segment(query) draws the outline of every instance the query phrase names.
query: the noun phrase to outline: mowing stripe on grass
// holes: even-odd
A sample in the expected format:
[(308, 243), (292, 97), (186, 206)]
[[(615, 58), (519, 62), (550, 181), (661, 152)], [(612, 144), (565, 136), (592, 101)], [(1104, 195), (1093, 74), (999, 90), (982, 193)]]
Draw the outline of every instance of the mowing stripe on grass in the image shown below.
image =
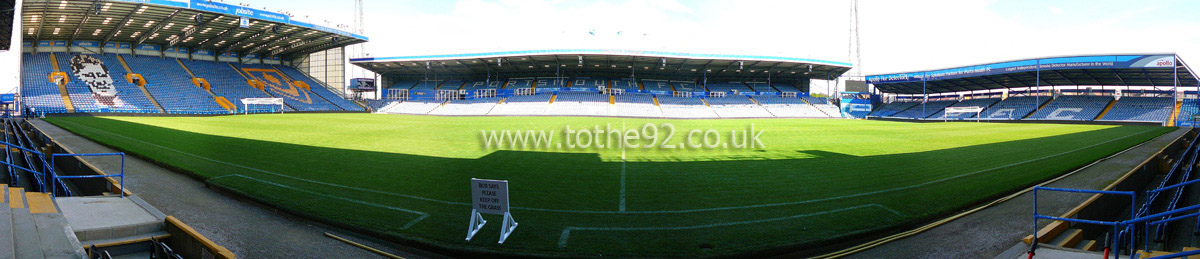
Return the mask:
[[(518, 207), (512, 207), (512, 209), (548, 212), (594, 214), (665, 214), (688, 213), (746, 209), (795, 205), (802, 204), (835, 200), (865, 196), (888, 192), (910, 189), (983, 173), (990, 171), (1028, 163), (1077, 152), (1127, 138), (1144, 134), (1158, 129), (1152, 128), (1133, 134), (1131, 134), (1060, 153), (994, 167), (973, 172), (930, 181), (913, 185), (882, 190), (825, 198), (790, 202), (736, 206), (681, 210), (637, 211), (608, 211), (551, 209)], [(69, 124), (126, 139), (151, 146), (208, 161), (272, 175), (312, 183), (366, 192), (414, 199), (452, 205), (470, 206), (469, 203), (447, 201), (417, 196), (366, 189), (306, 179), (267, 171), (208, 158), (139, 140), (122, 135), (67, 121), (59, 121), (62, 123)]]
[(817, 212), (781, 217), (743, 221), (718, 223), (700, 225), (665, 227), (582, 227), (570, 226), (563, 229), (558, 245), (561, 248), (566, 246), (571, 231), (581, 231), (585, 230), (598, 231), (647, 231), (670, 230), (686, 230), (715, 227), (762, 223), (815, 216), (864, 208), (873, 207), (880, 208), (901, 217), (900, 213), (885, 206), (878, 204), (867, 204)]
[(319, 193), (269, 181), (248, 176), (237, 174), (226, 175), (227, 176), (231, 176), (238, 177), (271, 185), (291, 190), (315, 195), (323, 197), (341, 200), (353, 203), (371, 206), (393, 210), (405, 212), (419, 215), (419, 217), (404, 225), (401, 229), (407, 229), (428, 217), (428, 213), (401, 208), (353, 199)]

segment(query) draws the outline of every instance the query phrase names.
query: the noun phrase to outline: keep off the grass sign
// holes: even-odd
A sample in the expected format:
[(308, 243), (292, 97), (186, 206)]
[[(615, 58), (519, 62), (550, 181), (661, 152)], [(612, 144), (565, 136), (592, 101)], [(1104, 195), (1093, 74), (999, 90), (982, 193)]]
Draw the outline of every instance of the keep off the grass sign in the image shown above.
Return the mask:
[(498, 215), (502, 215), (509, 210), (507, 181), (501, 180), (472, 179), (472, 199), (473, 208), (480, 213)]

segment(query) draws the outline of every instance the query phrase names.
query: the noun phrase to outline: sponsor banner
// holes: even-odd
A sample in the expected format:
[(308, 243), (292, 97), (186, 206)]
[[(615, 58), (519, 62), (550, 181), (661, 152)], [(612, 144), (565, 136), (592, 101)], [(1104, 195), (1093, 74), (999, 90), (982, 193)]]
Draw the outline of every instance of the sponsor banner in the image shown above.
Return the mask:
[(106, 44), (105, 44), (104, 48), (124, 49), (128, 49), (132, 48), (130, 43), (110, 42)]
[(898, 83), (919, 81), (923, 79), (932, 81), (959, 78), (1034, 71), (1041, 70), (1084, 69), (1154, 68), (1169, 68), (1175, 66), (1175, 55), (1124, 55), (1120, 56), (1088, 56), (1049, 58), (1006, 62), (973, 66), (921, 72), (868, 76), (867, 81), (872, 84), (887, 83)]
[(31, 41), (24, 41), (22, 43), (24, 48), (25, 47), (31, 47), (33, 46), (33, 42)]
[(848, 116), (855, 118), (864, 118), (871, 112), (873, 107), (870, 99), (842, 98), (841, 101), (841, 106), (840, 110), (843, 115)]
[(252, 53), (246, 55), (245, 58), (254, 59), (258, 59), (260, 55)]
[(161, 50), (160, 46), (147, 44), (142, 44), (137, 47), (138, 50), (155, 51), (159, 51)]
[(100, 45), (98, 41), (74, 41), (72, 45), (80, 47), (99, 47), (99, 45)]
[(236, 58), (238, 57), (238, 54), (236, 53), (226, 52), (228, 53), (223, 53), (219, 56), (221, 57)]
[(192, 0), (190, 6), (193, 9), (217, 13), (227, 14), (267, 21), (281, 23), (287, 23), (291, 20), (287, 15), (273, 12), (266, 11), (245, 7), (217, 2), (213, 2), (205, 0)]
[(414, 100), (432, 100), (436, 99), (436, 90), (430, 90), (420, 89), (418, 90), (409, 90), (409, 99)]
[(116, 0), (114, 1), (126, 2), (141, 3), (152, 4), (177, 7), (188, 8), (190, 3), (186, 0)]
[(208, 50), (204, 50), (202, 49), (194, 52), (193, 51), (193, 55), (206, 56), (212, 56), (214, 55), (212, 51)]

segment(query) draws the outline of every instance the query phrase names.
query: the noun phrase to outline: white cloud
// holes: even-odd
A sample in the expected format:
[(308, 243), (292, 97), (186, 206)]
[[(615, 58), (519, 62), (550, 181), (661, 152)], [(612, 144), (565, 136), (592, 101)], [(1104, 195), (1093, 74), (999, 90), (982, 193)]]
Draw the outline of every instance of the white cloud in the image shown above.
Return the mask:
[(1050, 12), (1056, 15), (1061, 15), (1065, 12), (1063, 10), (1057, 7), (1051, 6), (1049, 8)]

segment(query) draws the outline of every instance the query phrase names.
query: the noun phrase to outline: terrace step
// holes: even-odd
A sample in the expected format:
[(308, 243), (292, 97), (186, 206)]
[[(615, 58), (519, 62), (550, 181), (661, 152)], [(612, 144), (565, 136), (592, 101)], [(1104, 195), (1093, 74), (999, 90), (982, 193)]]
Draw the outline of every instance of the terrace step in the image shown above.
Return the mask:
[(1082, 229), (1070, 229), (1060, 235), (1054, 239), (1051, 243), (1056, 246), (1068, 248), (1073, 247), (1082, 240)]
[(1092, 120), (1099, 120), (1103, 118), (1113, 107), (1117, 102), (1117, 100), (1113, 98), (1106, 106), (1099, 115), (1095, 118)]
[[(7, 204), (7, 198), (3, 199), (0, 199), (0, 219), (0, 259), (8, 259), (15, 258), (15, 248), (12, 215), (12, 209)], [(0, 198), (4, 198), (5, 194), (0, 194)]]

